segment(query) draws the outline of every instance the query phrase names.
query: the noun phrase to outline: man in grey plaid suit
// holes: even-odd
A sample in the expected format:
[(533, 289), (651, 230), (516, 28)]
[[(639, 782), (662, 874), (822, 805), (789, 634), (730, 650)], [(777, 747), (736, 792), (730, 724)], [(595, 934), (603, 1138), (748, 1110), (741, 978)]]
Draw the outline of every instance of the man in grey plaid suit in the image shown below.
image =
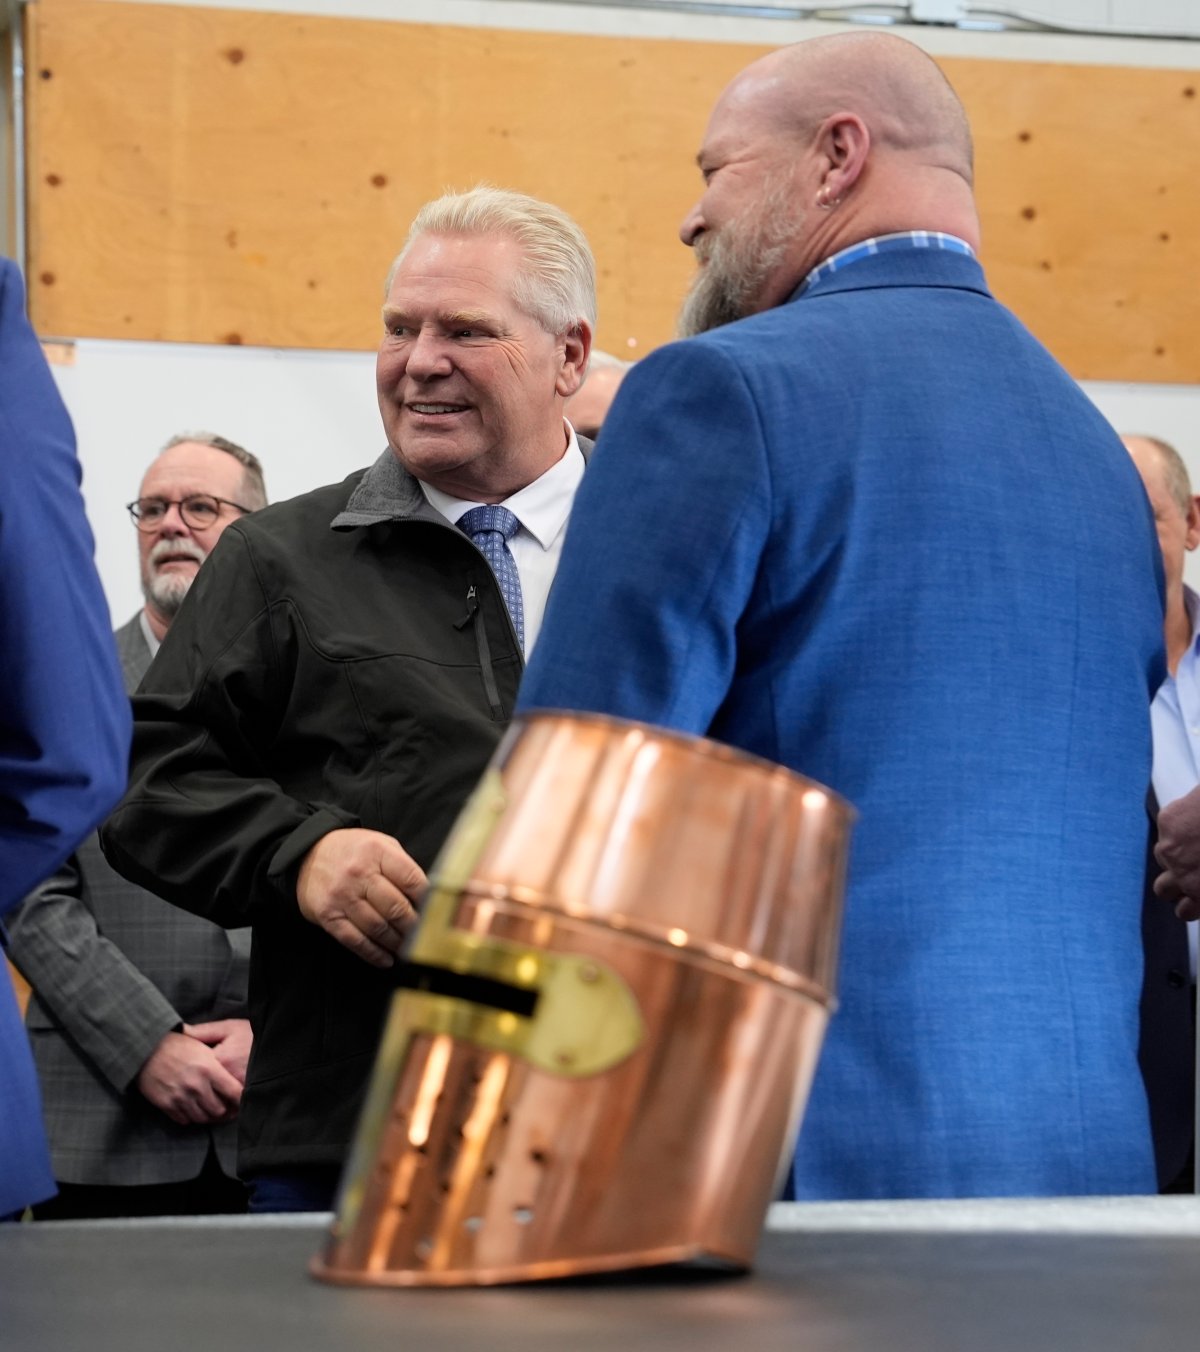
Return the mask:
[[(235, 1174), (235, 1124), (251, 1040), (245, 1005), (250, 931), (228, 931), (181, 911), (122, 878), (107, 866), (93, 833), (60, 871), (25, 899), (12, 921), (9, 956), (33, 988), (26, 1021), (41, 1084), (58, 1197), (33, 1209), (37, 1219), (243, 1211), (246, 1195)], [(229, 522), (266, 504), (261, 465), (248, 451), (212, 433), (191, 433), (172, 438), (148, 470), (131, 510), (137, 529), (145, 607), (115, 633), (126, 689), (136, 689), (205, 557)]]

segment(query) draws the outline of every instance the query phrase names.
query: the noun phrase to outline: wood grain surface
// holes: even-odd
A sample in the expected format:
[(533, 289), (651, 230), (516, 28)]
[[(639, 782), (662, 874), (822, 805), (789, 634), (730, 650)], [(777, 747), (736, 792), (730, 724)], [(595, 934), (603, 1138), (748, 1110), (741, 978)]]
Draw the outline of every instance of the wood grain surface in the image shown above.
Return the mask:
[[(724, 83), (765, 48), (735, 44), (521, 32), (85, 0), (41, 0), (28, 9), (30, 284), (35, 322), (44, 335), (361, 350), (375, 346), (382, 279), (419, 204), (443, 190), (488, 181), (554, 200), (580, 220), (596, 251), (600, 274), (600, 346), (633, 357), (668, 339), (693, 264), (675, 233), (700, 184), (693, 160), (711, 104)], [(1200, 383), (1196, 277), (1200, 277), (1200, 76), (1188, 71), (946, 58), (940, 62), (965, 101), (975, 129), (985, 263), (992, 286), (1079, 379)]]

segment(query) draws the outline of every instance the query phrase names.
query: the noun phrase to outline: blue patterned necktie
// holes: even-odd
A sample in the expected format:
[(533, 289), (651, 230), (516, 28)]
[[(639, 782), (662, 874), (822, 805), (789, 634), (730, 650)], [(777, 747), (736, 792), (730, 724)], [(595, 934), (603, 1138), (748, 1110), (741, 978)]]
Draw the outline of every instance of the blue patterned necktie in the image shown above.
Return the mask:
[(507, 544), (520, 528), (520, 521), (511, 511), (500, 505), (486, 505), (470, 509), (457, 522), (458, 528), (470, 537), (487, 560), (498, 582), (523, 651), (524, 647), (523, 604), (520, 576)]

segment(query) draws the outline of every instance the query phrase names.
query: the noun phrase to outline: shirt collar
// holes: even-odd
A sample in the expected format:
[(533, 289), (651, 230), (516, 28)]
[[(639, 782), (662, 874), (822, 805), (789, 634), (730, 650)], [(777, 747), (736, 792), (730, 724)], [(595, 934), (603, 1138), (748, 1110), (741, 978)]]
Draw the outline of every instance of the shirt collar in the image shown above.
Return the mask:
[[(573, 428), (564, 419), (564, 425), (568, 433), (568, 443), (564, 455), (539, 477), (502, 502), (518, 519), (523, 529), (535, 538), (544, 550), (549, 548), (566, 525), (574, 495), (584, 473), (584, 458)], [(454, 525), (466, 512), (481, 503), (456, 498), (422, 481), (418, 481), (429, 503)]]
[(975, 258), (974, 249), (961, 238), (942, 232), (916, 230), (888, 234), (870, 238), (844, 248), (828, 258), (811, 270), (794, 293), (794, 298), (802, 295), (816, 282), (863, 258), (899, 249), (927, 249), (944, 250)]
[(160, 641), (153, 633), (144, 607), (139, 614), (141, 632), (147, 644), (152, 659), (156, 656), (160, 646)]

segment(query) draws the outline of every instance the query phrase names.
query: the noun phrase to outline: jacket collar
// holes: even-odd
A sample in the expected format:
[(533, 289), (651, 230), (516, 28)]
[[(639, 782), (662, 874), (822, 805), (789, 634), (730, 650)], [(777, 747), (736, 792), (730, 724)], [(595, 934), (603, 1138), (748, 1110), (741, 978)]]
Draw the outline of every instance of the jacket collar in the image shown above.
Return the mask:
[(990, 296), (982, 268), (975, 259), (955, 252), (915, 248), (886, 252), (859, 259), (839, 270), (813, 281), (803, 293), (795, 292), (788, 300), (807, 300), (839, 292), (913, 286), (936, 287), (971, 290)]
[[(445, 525), (447, 520), (429, 503), (416, 478), (403, 468), (393, 452), (388, 447), (365, 473), (352, 492), (344, 508), (330, 522), (331, 529), (349, 529), (402, 518), (423, 520)], [(595, 443), (586, 437), (576, 437), (586, 463)]]

